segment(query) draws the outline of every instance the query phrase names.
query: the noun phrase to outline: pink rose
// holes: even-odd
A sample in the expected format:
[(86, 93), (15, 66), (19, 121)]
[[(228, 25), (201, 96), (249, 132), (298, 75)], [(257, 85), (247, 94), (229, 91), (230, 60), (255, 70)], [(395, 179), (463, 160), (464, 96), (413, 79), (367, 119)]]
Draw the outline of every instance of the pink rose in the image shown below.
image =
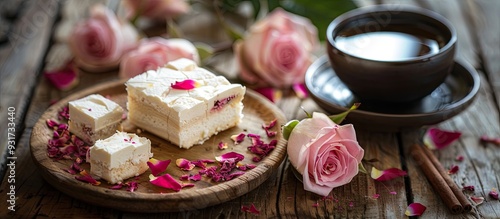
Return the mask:
[(120, 65), (120, 69), (119, 76), (122, 78), (130, 78), (149, 70), (155, 70), (159, 67), (164, 65), (169, 62), (181, 58), (187, 58), (199, 63), (199, 56), (197, 50), (193, 44), (187, 40), (183, 39), (167, 39), (159, 37), (154, 37), (142, 40), (137, 48), (125, 54)]
[(75, 58), (77, 65), (91, 71), (98, 71), (107, 70), (118, 65), (123, 54), (127, 51), (135, 47), (138, 39), (138, 33), (129, 23), (120, 23), (115, 14), (103, 5), (97, 5), (91, 8), (90, 14), (90, 18), (77, 24), (70, 35), (69, 40), (69, 45)]
[(244, 40), (236, 43), (234, 49), (240, 68), (240, 77), (248, 83), (257, 86), (272, 86), (280, 88), (285, 88), (298, 83), (303, 83), (305, 72), (314, 59), (311, 53), (318, 42), (316, 27), (307, 19), (287, 12), (281, 9), (276, 9), (263, 19), (255, 23), (249, 30), (246, 35)]
[(287, 150), (290, 162), (293, 166), (303, 177), (304, 189), (318, 194), (323, 196), (327, 196), (333, 188), (347, 184), (358, 174), (358, 166), (364, 155), (364, 151), (357, 142), (355, 130), (351, 124), (341, 126), (334, 123), (325, 114), (319, 113), (313, 113), (312, 118), (307, 118), (298, 123), (292, 131), (289, 137)]
[(167, 18), (172, 18), (185, 13), (189, 11), (190, 5), (184, 0), (126, 0), (125, 4), (127, 11), (128, 17), (132, 18), (138, 16), (142, 16), (147, 17), (153, 19), (165, 20)]

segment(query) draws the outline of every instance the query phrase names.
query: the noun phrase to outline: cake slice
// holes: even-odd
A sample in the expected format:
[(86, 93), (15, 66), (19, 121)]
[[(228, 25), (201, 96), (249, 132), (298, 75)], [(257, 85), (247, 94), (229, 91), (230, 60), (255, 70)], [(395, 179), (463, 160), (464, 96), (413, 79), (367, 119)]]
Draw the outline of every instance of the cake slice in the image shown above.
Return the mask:
[(69, 131), (77, 136), (87, 143), (93, 145), (97, 139), (104, 139), (114, 134), (117, 130), (121, 130), (121, 123), (124, 110), (116, 103), (98, 94), (93, 94), (77, 100), (69, 102)]
[(89, 149), (89, 155), (88, 159), (90, 163), (90, 170), (91, 174), (98, 176), (112, 184), (122, 182), (126, 179), (139, 175), (145, 172), (148, 168), (147, 162), (152, 155), (151, 150), (151, 143), (149, 139), (129, 133), (117, 131), (115, 134), (108, 138), (103, 140), (97, 140), (94, 146)]
[[(240, 122), (243, 116), (242, 112), (243, 106), (242, 102), (245, 92), (245, 87), (239, 84), (231, 84), (224, 76), (217, 76), (205, 69), (199, 67), (190, 59), (179, 59), (169, 63), (164, 67), (155, 70), (151, 70), (130, 79), (126, 83), (128, 98), (127, 107), (129, 111), (128, 120), (137, 126), (169, 141), (183, 148), (189, 148), (197, 144), (201, 144), (210, 137), (222, 131), (235, 126)], [(174, 86), (185, 82), (193, 82), (198, 86), (192, 87), (180, 87)]]

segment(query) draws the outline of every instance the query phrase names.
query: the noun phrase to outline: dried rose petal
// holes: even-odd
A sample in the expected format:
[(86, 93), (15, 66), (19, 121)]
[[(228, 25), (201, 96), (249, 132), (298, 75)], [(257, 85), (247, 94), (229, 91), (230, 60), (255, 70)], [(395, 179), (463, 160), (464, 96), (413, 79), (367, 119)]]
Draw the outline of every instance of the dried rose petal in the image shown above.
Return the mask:
[(219, 142), (218, 147), (220, 150), (223, 150), (228, 148), (228, 144), (224, 142), (220, 141), (222, 142)]
[(136, 191), (138, 188), (138, 183), (134, 181), (133, 182), (129, 182), (125, 184), (128, 188), (127, 187), (127, 191), (132, 192)]
[(272, 102), (275, 103), (281, 99), (282, 97), (282, 92), (281, 90), (270, 87), (266, 87), (262, 88), (259, 88), (255, 89), (255, 91), (261, 94)]
[(484, 197), (475, 196), (471, 196), (470, 199), (474, 202), (476, 206), (482, 204), (484, 201)]
[(294, 84), (292, 87), (293, 90), (297, 96), (298, 97), (301, 99), (304, 99), (308, 97), (307, 89), (306, 88), (305, 84)]
[(69, 63), (68, 66), (62, 69), (56, 70), (57, 71), (44, 72), (43, 74), (46, 79), (55, 87), (60, 90), (65, 91), (70, 89), (74, 87), (78, 84), (78, 75), (76, 70), (75, 72)]
[(47, 126), (51, 128), (58, 127), (59, 125), (60, 124), (55, 121), (50, 119), (47, 119), (46, 122)]
[(460, 162), (464, 160), (464, 156), (460, 155), (455, 158), (456, 161), (460, 161)]
[(156, 176), (162, 172), (166, 170), (166, 169), (169, 165), (171, 161), (172, 160), (163, 160), (161, 161), (151, 157), (147, 163), (153, 175)]
[(176, 160), (176, 165), (181, 169), (187, 171), (192, 170), (195, 166), (192, 162), (188, 160), (183, 158), (180, 158)]
[(80, 181), (86, 182), (96, 186), (99, 185), (100, 185), (101, 182), (100, 182), (95, 179), (89, 174), (84, 170), (80, 172), (80, 176), (77, 176), (74, 178)]
[(196, 185), (192, 183), (184, 183), (182, 184), (181, 185), (182, 188), (194, 187)]
[(242, 161), (244, 159), (244, 155), (240, 154), (236, 152), (230, 152), (223, 154), (220, 156), (215, 157), (215, 158), (218, 162), (222, 162), (226, 160), (234, 158), (235, 160), (235, 162)]
[(234, 144), (238, 144), (242, 142), (244, 139), (246, 135), (244, 134), (246, 133), (241, 133), (237, 135), (232, 135), (231, 138), (234, 142)]
[(468, 185), (470, 186), (465, 186), (464, 185), (463, 190), (474, 191), (475, 191), (475, 187), (472, 185)]
[(187, 174), (184, 174), (182, 175), (181, 175), (179, 179), (182, 181), (184, 181), (189, 180), (189, 176), (191, 175)]
[(272, 120), (269, 124), (263, 124), (262, 127), (264, 129), (270, 129), (274, 127), (277, 123), (277, 119)]
[(428, 148), (433, 150), (438, 149), (442, 149), (448, 146), (455, 141), (461, 136), (461, 132), (455, 132), (447, 131), (436, 128), (431, 128), (429, 129), (428, 129), (424, 136), (424, 143)]
[(188, 178), (189, 180), (194, 181), (200, 181), (201, 179), (201, 174), (197, 173), (199, 174), (190, 175)]
[(379, 170), (374, 167), (372, 167), (371, 173), (371, 177), (375, 180), (380, 181), (384, 181), (393, 179), (398, 177), (407, 175), (406, 171), (401, 170), (397, 168), (391, 168), (384, 170)]
[(393, 195), (397, 195), (397, 192), (395, 191), (390, 191), (389, 194)]
[(152, 184), (157, 186), (169, 189), (171, 189), (177, 192), (181, 190), (182, 189), (182, 185), (178, 182), (169, 174), (165, 174), (161, 176), (157, 177), (156, 177), (151, 174), (149, 177)]
[(452, 165), (450, 169), (448, 170), (448, 174), (454, 174), (458, 172), (459, 168), (460, 167), (456, 165)]
[(201, 86), (202, 85), (198, 82), (194, 80), (190, 79), (188, 79), (181, 81), (177, 81), (173, 84), (170, 86), (174, 89), (186, 90), (190, 90)]
[(257, 215), (261, 214), (260, 213), (260, 211), (256, 208), (254, 204), (253, 203), (249, 206), (243, 206), (242, 204), (241, 209), (241, 211), (251, 213)]
[(265, 129), (266, 135), (271, 138), (272, 137), (276, 136), (277, 132), (275, 131), (271, 131), (267, 129)]
[(499, 194), (496, 189), (492, 189), (489, 193), (488, 195), (492, 198), (496, 200), (499, 200)]
[(406, 216), (420, 216), (425, 212), (426, 208), (425, 206), (419, 203), (413, 203), (409, 205), (406, 210), (405, 213)]
[(61, 120), (65, 119), (68, 120), (69, 118), (69, 107), (67, 106), (63, 107), (58, 113), (58, 119)]
[(489, 137), (485, 135), (484, 135), (480, 137), (480, 141), (484, 143), (491, 143), (498, 146), (500, 145), (500, 138), (496, 137)]
[(380, 197), (380, 194), (372, 194), (374, 195), (370, 196), (371, 199), (376, 200)]
[(110, 187), (109, 188), (113, 190), (121, 190), (119, 189), (123, 188), (123, 183), (119, 183)]

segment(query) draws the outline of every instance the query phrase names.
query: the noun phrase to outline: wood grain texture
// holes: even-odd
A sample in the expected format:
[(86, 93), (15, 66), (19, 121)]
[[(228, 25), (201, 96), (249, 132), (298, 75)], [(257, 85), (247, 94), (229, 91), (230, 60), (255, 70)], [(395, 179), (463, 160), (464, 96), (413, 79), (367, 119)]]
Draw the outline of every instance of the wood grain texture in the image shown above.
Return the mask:
[[(104, 84), (78, 92), (52, 106), (42, 116), (34, 127), (31, 140), (31, 147), (34, 160), (39, 165), (41, 173), (48, 182), (73, 197), (93, 204), (128, 211), (150, 212), (179, 211), (204, 208), (216, 204), (231, 200), (248, 192), (264, 182), (278, 167), (284, 159), (286, 142), (282, 137), (280, 127), (284, 124), (285, 118), (278, 108), (271, 103), (252, 91), (248, 91), (243, 102), (245, 106), (243, 111), (244, 117), (242, 122), (237, 126), (213, 136), (202, 145), (198, 145), (188, 150), (179, 148), (164, 140), (159, 137), (146, 132), (138, 132), (139, 135), (146, 137), (152, 141), (152, 151), (156, 159), (162, 160), (169, 159), (173, 162), (180, 157), (190, 160), (205, 159), (213, 159), (217, 156), (232, 151), (244, 154), (246, 158), (241, 163), (252, 163), (252, 154), (245, 148), (250, 145), (249, 140), (237, 145), (232, 143), (231, 136), (241, 133), (252, 133), (261, 135), (264, 142), (268, 142), (274, 139), (278, 139), (278, 145), (266, 158), (256, 164), (257, 168), (247, 171), (244, 175), (223, 183), (216, 183), (207, 178), (195, 183), (195, 187), (191, 189), (184, 189), (177, 193), (151, 185), (147, 173), (143, 174), (136, 180), (140, 185), (136, 192), (118, 191), (109, 189), (110, 185), (104, 182), (99, 186), (94, 186), (75, 180), (74, 176), (63, 170), (72, 165), (73, 160), (53, 160), (47, 156), (47, 143), (52, 135), (52, 130), (46, 126), (46, 119), (57, 119), (57, 113), (62, 107), (66, 106), (68, 101), (78, 99), (93, 93), (98, 93), (104, 96), (108, 96), (126, 109), (126, 92), (123, 80)], [(261, 124), (270, 122), (277, 118), (277, 123), (274, 129), (278, 132), (277, 138), (267, 138)], [(188, 173), (195, 174), (195, 171), (187, 172), (176, 168), (173, 163), (167, 172), (177, 179)], [(137, 128), (126, 120), (123, 123), (124, 131), (135, 132)], [(220, 141), (230, 144), (229, 150), (220, 150), (217, 146)], [(89, 172), (88, 163), (81, 166)]]

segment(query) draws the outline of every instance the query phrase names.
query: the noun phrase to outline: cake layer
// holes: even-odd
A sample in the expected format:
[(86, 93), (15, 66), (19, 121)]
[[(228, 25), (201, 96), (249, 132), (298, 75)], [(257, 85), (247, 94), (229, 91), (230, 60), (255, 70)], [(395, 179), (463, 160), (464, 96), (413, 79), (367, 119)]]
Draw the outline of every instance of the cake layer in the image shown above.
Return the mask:
[(189, 126), (185, 125), (179, 125), (164, 116), (153, 108), (133, 99), (129, 99), (129, 110), (136, 112), (129, 115), (128, 119), (134, 124), (140, 127), (148, 127), (144, 129), (168, 140), (182, 148), (189, 148), (196, 144), (201, 144), (211, 136), (219, 132), (235, 126), (241, 121), (242, 117), (241, 113), (243, 106), (241, 102), (235, 102), (219, 110), (215, 110), (207, 113), (207, 116), (199, 117), (190, 121)]
[(118, 131), (122, 131), (121, 123), (119, 122), (112, 123), (107, 126), (105, 126), (98, 130), (93, 130), (88, 126), (86, 124), (77, 122), (70, 120), (68, 121), (69, 125), (69, 130), (85, 142), (91, 145), (93, 145), (97, 140), (101, 139), (105, 139), (109, 137), (118, 130)]
[[(146, 72), (131, 79), (126, 83), (128, 95), (128, 99), (129, 121), (141, 128), (157, 135), (183, 148), (189, 148), (194, 144), (199, 144), (218, 132), (237, 125), (241, 120), (243, 107), (241, 102), (246, 88), (239, 84), (232, 84), (224, 77), (215, 75), (205, 69), (197, 67), (193, 61), (186, 59), (180, 59), (169, 63), (163, 68), (153, 71)], [(173, 84), (191, 82), (193, 87), (174, 87)]]

